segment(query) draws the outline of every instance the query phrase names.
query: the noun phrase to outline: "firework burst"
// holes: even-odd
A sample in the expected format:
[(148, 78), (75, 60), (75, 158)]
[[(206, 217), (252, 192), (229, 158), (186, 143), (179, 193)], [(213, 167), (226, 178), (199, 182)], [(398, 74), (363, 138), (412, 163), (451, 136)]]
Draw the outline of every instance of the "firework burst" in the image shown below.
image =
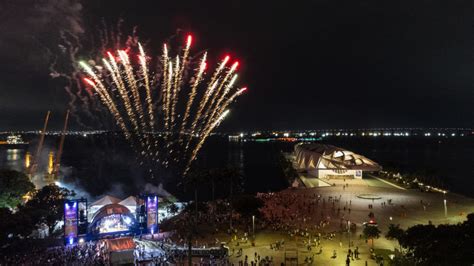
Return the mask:
[[(218, 65), (206, 83), (207, 53), (203, 54), (195, 64), (190, 55), (192, 40), (192, 36), (188, 34), (184, 47), (180, 53), (172, 57), (168, 45), (164, 43), (162, 55), (158, 62), (161, 66), (160, 71), (152, 72), (149, 67), (152, 60), (146, 54), (142, 45), (138, 43), (137, 63), (129, 55), (130, 51), (118, 50), (114, 53), (110, 52), (102, 59), (102, 66), (92, 66), (84, 62), (79, 64), (87, 76), (83, 79), (87, 87), (92, 88), (99, 97), (102, 103), (112, 115), (116, 123), (142, 160), (147, 160), (153, 164), (158, 163), (166, 167), (173, 163), (180, 165), (184, 174), (186, 174), (206, 140), (219, 125), (229, 113), (228, 107), (234, 100), (244, 92), (246, 88), (237, 89), (235, 85), (238, 76), (236, 73), (239, 62), (235, 62), (228, 68), (230, 57), (226, 56)], [(191, 70), (189, 75), (187, 70)], [(191, 77), (188, 81), (187, 76)]]

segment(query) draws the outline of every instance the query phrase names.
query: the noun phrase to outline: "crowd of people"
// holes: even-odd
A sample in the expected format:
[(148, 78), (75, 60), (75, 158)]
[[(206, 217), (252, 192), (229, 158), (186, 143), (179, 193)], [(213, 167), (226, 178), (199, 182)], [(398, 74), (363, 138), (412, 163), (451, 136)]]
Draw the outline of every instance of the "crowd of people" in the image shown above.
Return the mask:
[(95, 243), (91, 242), (89, 243), (84, 243), (80, 245), (52, 247), (53, 248), (44, 249), (32, 247), (28, 252), (23, 252), (15, 254), (5, 255), (1, 261), (0, 265), (105, 265), (105, 260), (103, 250)]
[(322, 197), (321, 195), (315, 194), (290, 193), (258, 193), (257, 197), (262, 200), (264, 205), (260, 210), (264, 219), (274, 231), (285, 231), (291, 236), (295, 235), (294, 229), (299, 229), (299, 231), (306, 231), (321, 232), (323, 228), (327, 228), (334, 219), (340, 220), (340, 227), (345, 226), (351, 211), (352, 201), (341, 202), (341, 195), (335, 196)]

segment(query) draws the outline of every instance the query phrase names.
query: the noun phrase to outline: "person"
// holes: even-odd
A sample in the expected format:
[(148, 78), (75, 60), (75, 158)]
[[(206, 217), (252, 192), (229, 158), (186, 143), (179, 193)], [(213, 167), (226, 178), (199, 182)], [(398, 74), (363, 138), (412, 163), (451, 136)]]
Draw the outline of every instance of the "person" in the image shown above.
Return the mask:
[(336, 250), (333, 250), (333, 258), (336, 258), (337, 256)]
[(349, 266), (350, 266), (350, 261), (349, 254), (346, 259), (346, 265)]

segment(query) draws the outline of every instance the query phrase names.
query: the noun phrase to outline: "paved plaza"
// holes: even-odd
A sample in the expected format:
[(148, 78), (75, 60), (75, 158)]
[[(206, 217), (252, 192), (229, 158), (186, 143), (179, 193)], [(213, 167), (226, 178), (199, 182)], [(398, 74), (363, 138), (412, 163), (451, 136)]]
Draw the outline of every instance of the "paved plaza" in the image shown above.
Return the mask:
[[(318, 232), (327, 233), (341, 231), (341, 225), (346, 225), (347, 221), (356, 224), (356, 231), (351, 233), (346, 232), (342, 233), (337, 232), (332, 239), (321, 239), (321, 254), (319, 247), (313, 247), (308, 251), (306, 243), (308, 236), (291, 236), (285, 232), (266, 229), (265, 231), (256, 229), (255, 246), (251, 246), (250, 237), (248, 242), (237, 245), (235, 241), (231, 241), (229, 235), (221, 235), (220, 239), (228, 241), (231, 252), (231, 261), (236, 265), (247, 256), (249, 261), (253, 260), (256, 252), (261, 258), (272, 257), (274, 265), (280, 265), (287, 258), (297, 256), (299, 265), (307, 264), (305, 258), (314, 257), (313, 265), (345, 265), (348, 249), (358, 247), (360, 254), (358, 260), (351, 260), (350, 265), (376, 265), (376, 261), (370, 258), (370, 241), (366, 242), (365, 237), (361, 237), (363, 228), (362, 223), (369, 220), (368, 216), (369, 212), (373, 212), (379, 228), (382, 232), (380, 238), (375, 240), (374, 245), (375, 249), (384, 249), (393, 250), (398, 246), (398, 242), (387, 240), (384, 236), (390, 223), (399, 224), (403, 229), (416, 224), (426, 224), (430, 222), (434, 224), (462, 222), (468, 213), (474, 212), (474, 200), (453, 193), (421, 192), (417, 190), (408, 190), (395, 187), (384, 181), (371, 178), (369, 179), (332, 180), (326, 181), (336, 186), (308, 188), (291, 188), (278, 193), (298, 194), (307, 197), (308, 201), (318, 195), (327, 202), (329, 198), (338, 199), (334, 204), (334, 208), (339, 210), (339, 214), (332, 210), (332, 204), (326, 203), (324, 208), (319, 202), (318, 210), (308, 217), (294, 220), (294, 226), (300, 228), (313, 228), (320, 215), (319, 209), (330, 219), (330, 223)], [(284, 241), (284, 245), (278, 250), (272, 250), (269, 245), (278, 241)], [(378, 199), (368, 199), (357, 197), (362, 194), (375, 195)], [(237, 251), (242, 248), (242, 255), (238, 256)], [(337, 256), (332, 257), (335, 249)], [(446, 198), (446, 209), (444, 202)], [(370, 210), (369, 204), (373, 206)]]

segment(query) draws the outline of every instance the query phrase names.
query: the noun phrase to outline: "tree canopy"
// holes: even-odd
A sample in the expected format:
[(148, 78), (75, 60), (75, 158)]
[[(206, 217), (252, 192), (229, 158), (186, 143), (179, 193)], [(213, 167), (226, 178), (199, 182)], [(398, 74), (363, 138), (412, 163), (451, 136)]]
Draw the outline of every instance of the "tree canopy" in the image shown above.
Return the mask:
[(64, 202), (67, 198), (75, 195), (73, 191), (70, 191), (64, 188), (61, 188), (53, 184), (50, 184), (42, 188), (34, 193), (32, 197), (25, 205), (20, 207), (20, 212), (24, 213), (32, 218), (32, 221), (34, 221), (36, 226), (39, 226), (41, 224), (45, 224), (48, 226), (50, 235), (52, 233), (54, 228), (58, 222), (62, 220), (63, 215), (64, 211)]
[(407, 257), (413, 257), (417, 265), (471, 265), (474, 261), (474, 214), (469, 214), (465, 222), (458, 224), (444, 224), (436, 226), (432, 225), (416, 225), (407, 229), (400, 239), (400, 244), (407, 249)]
[(370, 238), (372, 241), (372, 246), (373, 248), (373, 244), (374, 238), (379, 238), (381, 231), (376, 226), (372, 226), (368, 225), (369, 226), (365, 226), (365, 229), (364, 227), (363, 232), (366, 238)]
[(12, 170), (0, 170), (0, 208), (14, 208), (21, 203), (22, 197), (29, 192), (34, 191), (34, 185), (24, 173)]

